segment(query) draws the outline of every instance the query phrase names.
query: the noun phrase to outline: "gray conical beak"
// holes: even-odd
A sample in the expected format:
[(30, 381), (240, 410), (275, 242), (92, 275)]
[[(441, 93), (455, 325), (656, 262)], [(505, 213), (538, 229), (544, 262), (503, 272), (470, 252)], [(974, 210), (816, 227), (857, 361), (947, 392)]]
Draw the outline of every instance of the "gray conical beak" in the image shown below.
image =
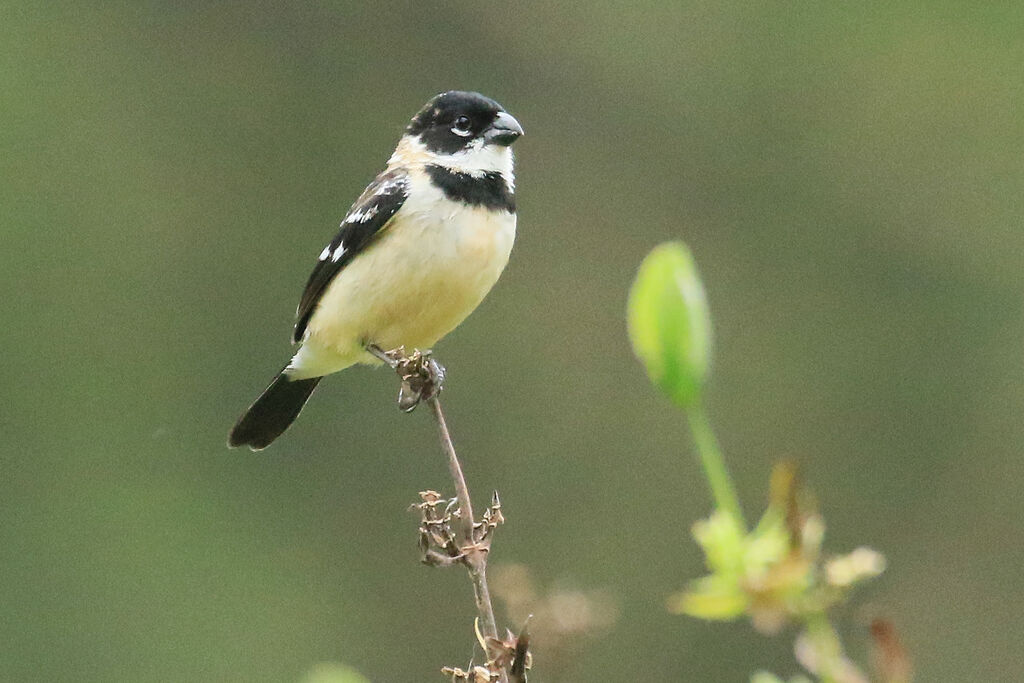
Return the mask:
[(490, 127), (485, 131), (484, 136), (485, 141), (489, 144), (494, 144), (502, 146), (508, 146), (525, 133), (516, 119), (506, 112), (499, 112)]

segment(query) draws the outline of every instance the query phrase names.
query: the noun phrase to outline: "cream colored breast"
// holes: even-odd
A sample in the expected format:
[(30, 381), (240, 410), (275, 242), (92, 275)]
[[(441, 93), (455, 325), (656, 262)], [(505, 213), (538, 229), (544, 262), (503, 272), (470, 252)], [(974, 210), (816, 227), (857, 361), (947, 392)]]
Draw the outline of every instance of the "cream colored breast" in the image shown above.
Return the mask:
[(365, 360), (362, 348), (365, 343), (375, 343), (386, 349), (403, 345), (409, 348), (428, 348), (462, 322), (479, 304), (498, 279), (508, 260), (515, 236), (516, 215), (501, 211), (491, 211), (478, 207), (468, 207), (448, 200), (423, 178), (413, 178), (418, 187), (385, 232), (373, 245), (354, 259), (330, 284), (311, 320), (306, 343), (336, 355), (347, 363)]

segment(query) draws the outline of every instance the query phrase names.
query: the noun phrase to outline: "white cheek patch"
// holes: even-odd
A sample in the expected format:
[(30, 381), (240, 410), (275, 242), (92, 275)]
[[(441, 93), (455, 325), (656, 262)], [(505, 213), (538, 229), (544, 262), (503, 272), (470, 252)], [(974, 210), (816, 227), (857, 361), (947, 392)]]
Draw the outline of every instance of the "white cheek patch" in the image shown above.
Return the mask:
[[(464, 173), (478, 178), (489, 173), (497, 173), (501, 175), (510, 188), (514, 187), (513, 155), (510, 147), (497, 145), (486, 145), (482, 139), (470, 140), (465, 148), (453, 154), (431, 152), (417, 136), (405, 135), (388, 161), (389, 170), (421, 167), (429, 165), (439, 165), (453, 172)], [(383, 188), (377, 192), (384, 192)]]
[(475, 177), (479, 177), (487, 173), (500, 173), (510, 184), (514, 181), (512, 152), (510, 147), (495, 145), (486, 145), (482, 139), (474, 139), (463, 149), (452, 154), (435, 153), (431, 151), (416, 137), (405, 136), (389, 161), (389, 166), (420, 164), (435, 164), (459, 173), (466, 173)]
[(440, 164), (457, 171), (467, 173), (474, 176), (479, 176), (487, 173), (496, 172), (510, 180), (514, 178), (513, 171), (513, 156), (510, 148), (496, 145), (485, 145), (482, 140), (476, 140), (465, 149), (439, 160)]

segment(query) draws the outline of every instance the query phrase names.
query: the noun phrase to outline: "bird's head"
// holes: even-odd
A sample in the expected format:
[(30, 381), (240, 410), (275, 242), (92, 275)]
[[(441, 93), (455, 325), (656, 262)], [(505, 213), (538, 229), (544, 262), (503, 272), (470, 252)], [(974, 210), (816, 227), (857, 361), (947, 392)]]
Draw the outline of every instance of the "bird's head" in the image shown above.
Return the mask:
[(428, 162), (467, 172), (511, 172), (512, 155), (509, 146), (524, 133), (518, 121), (504, 110), (497, 102), (478, 93), (462, 91), (448, 91), (435, 96), (415, 115), (407, 127), (402, 143), (396, 153), (404, 151), (407, 158), (417, 156)]

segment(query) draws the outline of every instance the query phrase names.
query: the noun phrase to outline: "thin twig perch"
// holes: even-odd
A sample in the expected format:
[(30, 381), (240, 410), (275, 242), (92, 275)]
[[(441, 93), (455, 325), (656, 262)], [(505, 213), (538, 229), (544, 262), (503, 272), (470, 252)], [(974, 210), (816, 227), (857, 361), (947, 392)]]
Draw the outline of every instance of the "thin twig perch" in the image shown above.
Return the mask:
[[(442, 448), (448, 457), (448, 466), (455, 487), (460, 509), (460, 532), (459, 547), (463, 562), (467, 568), (474, 586), (475, 601), (480, 619), (480, 628), (485, 638), (498, 640), (498, 633), (486, 577), (486, 567), (491, 537), (486, 525), (481, 525), (485, 538), (477, 539), (475, 532), (476, 524), (472, 509), (471, 500), (459, 460), (455, 451), (439, 399), (436, 394), (427, 400), (437, 421)], [(495, 502), (497, 498), (496, 492), (494, 496)]]
[[(411, 412), (422, 400), (428, 404), (436, 421), (441, 444), (456, 492), (458, 507), (453, 513), (450, 505), (439, 512), (443, 499), (434, 491), (421, 492), (421, 548), (424, 563), (437, 566), (446, 566), (457, 562), (466, 566), (473, 585), (478, 618), (477, 623), (478, 635), (488, 661), (487, 670), (501, 683), (508, 683), (509, 666), (516, 669), (515, 681), (526, 681), (528, 635), (520, 643), (512, 636), (507, 640), (499, 637), (486, 575), (487, 562), (493, 531), (503, 520), (499, 498), (495, 490), (490, 505), (478, 522), (474, 516), (471, 499), (465, 479), (438, 396), (443, 386), (444, 370), (427, 352), (414, 351), (408, 356), (403, 348), (387, 351), (370, 345), (367, 350), (395, 370), (402, 382), (398, 403), (400, 410)], [(455, 677), (466, 672), (453, 669)]]

